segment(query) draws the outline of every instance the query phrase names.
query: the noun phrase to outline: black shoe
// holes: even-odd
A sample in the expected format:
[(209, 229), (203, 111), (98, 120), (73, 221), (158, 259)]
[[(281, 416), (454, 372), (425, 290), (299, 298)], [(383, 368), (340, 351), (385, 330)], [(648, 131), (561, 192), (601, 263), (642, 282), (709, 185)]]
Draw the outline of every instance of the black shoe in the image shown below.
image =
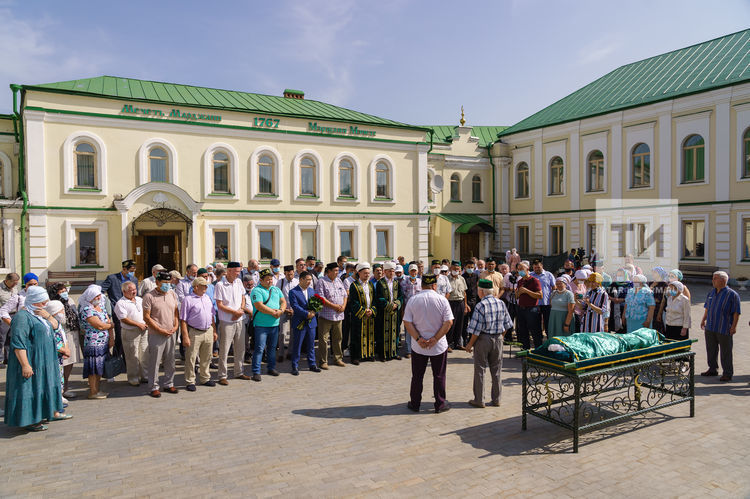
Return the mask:
[(291, 374), (295, 376), (298, 376), (299, 374), (299, 370), (295, 368), (293, 370), (292, 368)]
[(212, 380), (210, 380), (202, 384), (202, 386), (213, 387), (217, 386), (216, 385), (216, 382)]
[(270, 369), (267, 374), (271, 375), (272, 376), (279, 376), (280, 373), (276, 370), (274, 369)]
[(451, 405), (450, 404), (446, 402), (442, 407), (435, 409), (435, 412), (436, 414), (446, 412), (450, 410), (451, 409)]
[(420, 409), (417, 407), (413, 406), (411, 402), (408, 402), (407, 404), (407, 408), (413, 412), (418, 413)]
[(356, 359), (352, 359), (351, 362), (351, 364), (356, 365), (358, 366), (360, 363), (360, 361)]
[(398, 355), (397, 355), (393, 358), (396, 360), (402, 360), (402, 357)]
[(262, 379), (260, 374), (254, 374), (251, 379), (254, 381), (259, 382), (262, 380)]
[(310, 366), (310, 371), (318, 373), (322, 372), (321, 371), (321, 369), (316, 366), (312, 366), (311, 368)]
[(718, 372), (707, 370), (707, 371), (700, 373), (700, 375), (705, 377), (714, 376), (718, 376)]
[(195, 384), (189, 384), (186, 386), (186, 390), (191, 392), (195, 392), (196, 390), (196, 388)]

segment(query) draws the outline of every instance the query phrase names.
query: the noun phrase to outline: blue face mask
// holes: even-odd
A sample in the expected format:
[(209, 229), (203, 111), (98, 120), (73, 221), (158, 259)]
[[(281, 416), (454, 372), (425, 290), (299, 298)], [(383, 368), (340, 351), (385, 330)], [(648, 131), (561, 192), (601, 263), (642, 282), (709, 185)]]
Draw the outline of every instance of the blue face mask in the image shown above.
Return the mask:
[(353, 276), (354, 272), (350, 272), (352, 271), (348, 272), (347, 274), (349, 277)]
[(60, 298), (63, 300), (67, 300), (68, 298), (68, 293), (67, 291), (59, 294)]
[(280, 272), (280, 268), (278, 267), (272, 267), (272, 270), (274, 274), (278, 274)]
[(669, 295), (673, 297), (678, 295), (678, 292), (675, 290), (670, 290), (668, 291)]
[(169, 292), (171, 289), (171, 284), (169, 283), (162, 283), (160, 287), (161, 291), (165, 293)]
[(133, 278), (135, 277), (135, 273), (133, 272), (128, 272), (127, 275), (129, 278)]
[(523, 270), (519, 270), (521, 271), (518, 271), (519, 276), (521, 277), (525, 277), (527, 274), (527, 272)]

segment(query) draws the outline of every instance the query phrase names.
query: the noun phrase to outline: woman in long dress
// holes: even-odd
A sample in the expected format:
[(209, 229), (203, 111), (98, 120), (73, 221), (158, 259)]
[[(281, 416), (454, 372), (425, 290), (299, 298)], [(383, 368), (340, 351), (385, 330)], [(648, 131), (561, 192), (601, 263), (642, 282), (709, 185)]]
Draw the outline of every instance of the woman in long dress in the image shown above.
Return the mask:
[(7, 370), (5, 410), (4, 420), (6, 425), (25, 428), (31, 431), (43, 431), (48, 428), (41, 422), (69, 419), (73, 416), (63, 414), (63, 407), (58, 358), (54, 337), (54, 331), (60, 328), (60, 324), (43, 308), (49, 300), (47, 292), (40, 286), (32, 286), (26, 289), (25, 306), (14, 317), (11, 323), (11, 353)]
[(64, 377), (63, 398), (75, 398), (76, 394), (69, 389), (69, 379), (74, 365), (82, 360), (79, 336), (80, 332), (77, 307), (72, 298), (69, 298), (69, 291), (65, 283), (56, 283), (49, 287), (48, 292), (51, 300), (58, 300), (63, 304), (64, 310), (64, 315), (61, 321), (66, 335), (66, 344), (70, 352), (68, 357), (63, 360), (63, 373)]
[(114, 342), (113, 323), (111, 319), (104, 308), (101, 286), (91, 284), (84, 292), (79, 301), (79, 320), (84, 332), (84, 339), (83, 354), (84, 358), (83, 369), (83, 377), (89, 380), (89, 399), (106, 399), (107, 394), (99, 391), (101, 377), (104, 372), (104, 362), (108, 349), (114, 346)]
[(638, 329), (650, 327), (653, 318), (655, 303), (651, 289), (647, 286), (647, 279), (643, 274), (638, 274), (633, 277), (633, 290), (629, 292), (626, 297), (624, 314), (626, 319), (626, 332), (630, 333)]

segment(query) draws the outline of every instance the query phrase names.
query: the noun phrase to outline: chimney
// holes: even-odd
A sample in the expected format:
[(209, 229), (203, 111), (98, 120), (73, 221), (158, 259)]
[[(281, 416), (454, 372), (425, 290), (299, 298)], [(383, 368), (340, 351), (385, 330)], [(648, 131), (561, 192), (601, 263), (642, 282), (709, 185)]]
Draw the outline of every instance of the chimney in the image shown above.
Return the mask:
[(283, 97), (285, 98), (298, 99), (304, 99), (304, 92), (299, 90), (289, 89), (285, 89), (283, 93)]

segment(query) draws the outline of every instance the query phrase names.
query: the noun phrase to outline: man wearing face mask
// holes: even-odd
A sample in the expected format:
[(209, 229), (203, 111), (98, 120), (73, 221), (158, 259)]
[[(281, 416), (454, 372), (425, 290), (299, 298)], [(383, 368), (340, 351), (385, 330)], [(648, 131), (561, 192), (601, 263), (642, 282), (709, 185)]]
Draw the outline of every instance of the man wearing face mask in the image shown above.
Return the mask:
[(189, 264), (186, 268), (186, 272), (184, 277), (178, 283), (175, 289), (178, 299), (181, 303), (186, 295), (189, 295), (192, 291), (192, 284), (193, 280), (197, 277), (198, 266), (194, 264)]
[(574, 277), (575, 269), (575, 264), (572, 260), (568, 259), (566, 259), (564, 263), (564, 265), (563, 270), (555, 277), (559, 277), (562, 275), (568, 275), (571, 279)]
[[(136, 264), (131, 258), (122, 262), (122, 268), (120, 272), (108, 276), (102, 283), (102, 292), (106, 294), (109, 299), (111, 306), (111, 310), (114, 310), (117, 302), (123, 297), (122, 288), (122, 284), (129, 281), (138, 286), (138, 280), (135, 276)], [(114, 352), (115, 356), (124, 353), (122, 345), (121, 330), (121, 325), (119, 319), (113, 314), (111, 314), (114, 322), (115, 330), (115, 346)]]
[(282, 280), (284, 276), (281, 272), (280, 261), (274, 257), (270, 262), (270, 265), (272, 273), (272, 285), (277, 287), (278, 282)]
[(468, 312), (465, 313), (463, 319), (463, 327), (461, 331), (461, 336), (463, 340), (463, 345), (465, 346), (469, 340), (469, 336), (467, 332), (467, 327), (474, 309), (478, 301), (478, 284), (479, 276), (475, 272), (475, 262), (476, 258), (473, 258), (464, 262), (463, 274), (461, 274), (466, 284), (466, 303), (468, 307)]
[(254, 286), (258, 284), (259, 280), (259, 275), (260, 265), (257, 259), (252, 259), (248, 260), (247, 268), (241, 270), (239, 276), (242, 280), (245, 276), (250, 275), (252, 278)]
[(179, 326), (178, 298), (172, 289), (171, 281), (172, 277), (168, 272), (162, 271), (157, 274), (157, 287), (145, 296), (142, 303), (144, 320), (148, 327), (148, 348), (147, 352), (148, 360), (147, 370), (151, 396), (157, 398), (161, 396), (159, 378), (159, 364), (163, 361), (165, 378), (163, 386), (165, 392), (173, 394), (179, 392), (174, 386), (176, 333)]
[(542, 289), (541, 284), (538, 279), (529, 273), (528, 266), (524, 263), (517, 264), (519, 280), (517, 282), (516, 294), (518, 302), (518, 310), (517, 335), (522, 344), (524, 349), (527, 350), (531, 348), (531, 341), (530, 334), (533, 339), (535, 348), (542, 344), (542, 316), (541, 311), (538, 305), (542, 297)]
[(460, 275), (461, 266), (459, 261), (451, 261), (449, 281), (452, 290), (448, 294), (448, 298), (451, 310), (454, 320), (450, 330), (446, 336), (449, 346), (448, 350), (450, 353), (454, 349), (463, 348), (463, 343), (462, 336), (464, 325), (464, 316), (469, 310), (467, 302), (467, 285), (464, 277)]

